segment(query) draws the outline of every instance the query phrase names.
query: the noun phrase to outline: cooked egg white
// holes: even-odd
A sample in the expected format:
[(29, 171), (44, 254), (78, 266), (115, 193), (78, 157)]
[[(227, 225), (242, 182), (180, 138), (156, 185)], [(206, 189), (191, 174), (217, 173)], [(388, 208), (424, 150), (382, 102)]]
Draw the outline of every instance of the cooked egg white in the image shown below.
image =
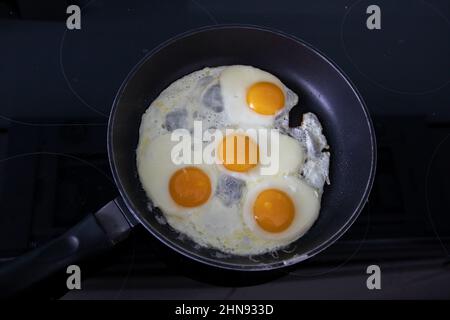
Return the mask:
[[(313, 113), (304, 113), (301, 126), (289, 128), (289, 112), (297, 103), (298, 97), (275, 76), (265, 71), (249, 66), (238, 65), (203, 69), (192, 73), (174, 82), (155, 99), (142, 117), (137, 155), (138, 174), (143, 187), (153, 206), (159, 208), (170, 226), (202, 246), (211, 247), (226, 253), (241, 255), (257, 255), (282, 248), (305, 234), (318, 217), (324, 184), (329, 183), (328, 172), (330, 153), (320, 122)], [(254, 134), (248, 136), (258, 149), (258, 161), (240, 163), (232, 162), (213, 164), (175, 164), (172, 160), (173, 147), (177, 142), (171, 140), (171, 133), (177, 129), (185, 129), (192, 135), (194, 120), (202, 120), (203, 130), (224, 132), (228, 128), (236, 129), (240, 135), (248, 129), (268, 128), (276, 130), (280, 137), (273, 144), (260, 142)], [(278, 169), (272, 175), (264, 175), (262, 170), (268, 163), (268, 154), (278, 149)], [(220, 150), (224, 150), (220, 143), (225, 141), (215, 141), (213, 147), (219, 157)], [(245, 148), (236, 151), (250, 156), (250, 152)]]
[[(304, 164), (305, 156), (305, 151), (303, 146), (295, 139), (287, 135), (277, 132), (276, 139), (271, 140), (270, 137), (265, 138), (261, 138), (256, 134), (247, 135), (243, 129), (235, 134), (225, 135), (222, 141), (215, 141), (216, 154), (219, 164), (218, 166), (219, 170), (232, 176), (247, 181), (253, 181), (261, 179), (266, 175), (271, 175), (276, 176), (294, 174), (301, 171)], [(239, 146), (234, 150), (227, 150), (234, 155), (233, 151), (236, 153), (236, 158), (232, 157), (235, 163), (239, 154), (245, 161), (243, 165), (235, 164), (227, 165), (226, 153), (223, 151), (226, 146), (227, 140), (233, 139), (236, 136), (242, 139), (248, 139), (248, 141), (243, 140), (241, 145), (236, 140), (233, 142)], [(266, 169), (273, 165), (274, 171), (269, 173)], [(255, 162), (248, 161), (252, 158), (258, 160)], [(244, 145), (247, 143), (252, 146)]]
[(220, 84), (224, 107), (228, 120), (232, 124), (258, 126), (272, 126), (277, 115), (284, 111), (289, 111), (293, 106), (297, 104), (298, 98), (287, 88), (283, 84), (278, 78), (267, 72), (251, 66), (236, 65), (225, 68), (220, 75)]
[[(180, 217), (185, 217), (202, 211), (209, 210), (210, 200), (214, 194), (217, 181), (217, 171), (214, 166), (210, 166), (202, 164), (175, 164), (171, 158), (171, 153), (172, 149), (177, 142), (171, 140), (171, 134), (165, 134), (151, 140), (143, 135), (140, 141), (137, 152), (137, 163), (138, 173), (143, 187), (154, 206), (158, 207), (167, 215), (172, 215)], [(189, 173), (193, 175), (193, 179), (197, 179), (197, 181), (189, 181)], [(178, 176), (183, 173), (185, 176)]]
[(223, 67), (216, 68), (205, 68), (187, 75), (174, 82), (165, 89), (151, 104), (144, 114), (142, 118), (140, 129), (140, 135), (144, 135), (151, 139), (170, 132), (176, 129), (186, 129), (192, 132), (194, 120), (201, 120), (203, 124), (203, 129), (214, 128), (220, 128), (227, 125), (226, 115), (223, 111), (223, 104), (219, 84), (219, 77)]
[(264, 239), (277, 240), (279, 245), (281, 246), (297, 239), (307, 231), (318, 217), (320, 206), (320, 198), (317, 191), (298, 178), (291, 176), (285, 176), (283, 177), (266, 177), (263, 181), (256, 184), (249, 184), (243, 202), (243, 215), (246, 226), (254, 233)]

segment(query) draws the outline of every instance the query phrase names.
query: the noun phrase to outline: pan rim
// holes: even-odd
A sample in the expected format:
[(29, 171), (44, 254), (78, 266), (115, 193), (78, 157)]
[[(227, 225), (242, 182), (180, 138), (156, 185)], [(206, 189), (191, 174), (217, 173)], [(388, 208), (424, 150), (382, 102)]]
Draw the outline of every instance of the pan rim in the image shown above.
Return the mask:
[[(126, 208), (122, 208), (128, 212), (156, 238), (170, 248), (186, 257), (207, 265), (229, 270), (246, 271), (264, 271), (273, 270), (293, 265), (312, 257), (329, 247), (341, 237), (351, 226), (355, 221), (363, 209), (369, 197), (373, 184), (376, 172), (377, 153), (375, 132), (369, 111), (363, 99), (356, 86), (336, 63), (312, 45), (294, 36), (273, 28), (260, 26), (249, 24), (217, 24), (196, 28), (177, 35), (165, 41), (153, 49), (136, 63), (124, 80), (118, 90), (113, 102), (108, 122), (107, 135), (107, 140), (108, 156), (112, 174), (124, 204)], [(355, 95), (363, 111), (365, 120), (368, 127), (371, 144), (371, 155), (370, 172), (368, 180), (364, 189), (364, 193), (352, 214), (343, 226), (319, 245), (304, 254), (292, 257), (288, 259), (257, 265), (245, 265), (236, 263), (232, 263), (202, 256), (193, 251), (185, 249), (173, 242), (168, 238), (155, 231), (152, 226), (148, 224), (142, 216), (135, 211), (134, 206), (128, 198), (127, 193), (122, 184), (116, 166), (116, 160), (114, 153), (113, 129), (117, 106), (122, 95), (130, 80), (145, 62), (152, 56), (173, 43), (180, 40), (202, 32), (223, 29), (247, 29), (268, 32), (280, 37), (286, 38), (302, 45), (312, 51), (332, 67), (347, 84)]]

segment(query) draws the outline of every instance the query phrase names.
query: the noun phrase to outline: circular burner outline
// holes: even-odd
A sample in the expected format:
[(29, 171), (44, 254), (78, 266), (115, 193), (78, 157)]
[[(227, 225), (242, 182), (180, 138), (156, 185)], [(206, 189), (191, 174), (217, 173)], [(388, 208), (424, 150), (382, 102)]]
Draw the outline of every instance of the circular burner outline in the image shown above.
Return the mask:
[[(390, 88), (384, 85), (378, 81), (374, 80), (363, 72), (361, 69), (353, 60), (347, 49), (344, 38), (344, 26), (348, 16), (352, 9), (364, 0), (359, 0), (350, 6), (344, 16), (341, 24), (340, 33), (340, 37), (342, 48), (346, 57), (357, 71), (367, 80), (374, 85), (384, 90), (399, 94), (414, 95), (423, 95), (433, 93), (442, 89), (450, 84), (450, 78), (440, 86), (433, 88), (421, 91), (415, 92), (402, 90), (398, 90), (394, 88)], [(426, 5), (433, 11), (441, 17), (447, 24), (450, 28), (450, 22), (448, 18), (438, 9), (431, 4), (422, 0), (420, 2)]]
[(292, 276), (300, 278), (306, 278), (322, 276), (333, 273), (337, 271), (347, 264), (360, 250), (365, 242), (369, 233), (370, 225), (371, 219), (370, 221), (371, 210), (370, 201), (368, 200), (365, 207), (367, 207), (367, 218), (366, 229), (362, 238), (361, 238), (359, 243), (355, 250), (343, 261), (328, 270), (323, 271), (314, 273), (308, 273), (302, 274), (295, 271), (288, 271), (285, 273), (289, 276)]
[[(104, 117), (109, 118), (109, 114), (104, 113), (86, 101), (77, 91), (72, 85), (66, 73), (63, 60), (63, 49), (67, 31), (67, 27), (65, 25), (63, 34), (60, 42), (59, 51), (59, 63), (61, 72), (66, 83), (69, 89), (76, 98), (86, 107), (92, 111)], [(192, 3), (210, 19), (214, 24), (218, 24), (217, 20), (211, 12), (202, 5), (195, 0), (190, 0), (191, 4)], [(91, 0), (80, 8), (80, 12), (81, 12), (96, 0)]]

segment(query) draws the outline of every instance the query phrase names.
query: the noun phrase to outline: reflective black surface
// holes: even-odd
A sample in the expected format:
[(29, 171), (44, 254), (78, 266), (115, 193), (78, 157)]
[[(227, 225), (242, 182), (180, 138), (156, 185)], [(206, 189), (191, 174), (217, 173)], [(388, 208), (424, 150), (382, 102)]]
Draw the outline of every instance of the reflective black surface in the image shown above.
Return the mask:
[[(300, 277), (312, 290), (331, 278), (346, 279), (346, 274), (364, 277), (367, 264), (378, 264), (387, 270), (402, 262), (401, 270), (414, 270), (422, 268), (416, 261), (429, 261), (430, 273), (441, 273), (450, 248), (450, 167), (450, 98), (448, 82), (450, 47), (449, 4), (445, 1), (377, 1), (382, 10), (382, 30), (371, 32), (365, 28), (365, 8), (372, 3), (347, 1), (228, 1), (226, 5), (219, 1), (127, 2), (92, 1), (83, 11), (82, 30), (66, 31), (63, 13), (41, 18), (21, 12), (18, 6), (9, 2), (0, 6), (0, 38), (5, 45), (1, 51), (0, 93), (3, 99), (0, 108), (0, 246), (0, 256), (4, 259), (15, 256), (58, 235), (78, 221), (88, 211), (93, 212), (118, 193), (111, 181), (106, 151), (106, 121), (115, 93), (131, 67), (160, 42), (189, 29), (216, 23), (248, 23), (271, 27), (294, 35), (312, 44), (336, 62), (356, 85), (366, 102), (374, 121), (378, 146), (378, 167), (374, 187), (365, 210), (342, 239), (321, 254), (271, 283), (273, 291), (284, 297), (301, 295), (290, 285)], [(189, 286), (190, 282), (181, 279), (195, 278), (201, 283), (194, 291), (211, 289), (206, 283), (241, 285), (246, 281), (235, 281), (237, 277), (189, 266), (181, 257), (168, 252), (142, 230), (138, 230), (129, 240), (107, 257), (86, 263), (86, 277), (94, 282), (90, 288), (100, 290), (105, 296), (124, 297), (131, 288), (148, 289), (157, 284), (134, 279), (157, 279), (158, 286), (175, 288), (166, 295), (175, 297), (182, 284)], [(401, 278), (394, 278), (380, 295), (391, 287), (399, 288), (399, 296), (426, 295), (427, 291), (407, 287)], [(347, 291), (350, 298), (367, 291), (362, 281), (354, 291)], [(431, 284), (446, 297), (445, 281)], [(247, 291), (237, 289), (230, 297), (243, 297)], [(62, 291), (57, 290), (49, 295), (58, 296)], [(260, 292), (269, 295), (270, 288)]]

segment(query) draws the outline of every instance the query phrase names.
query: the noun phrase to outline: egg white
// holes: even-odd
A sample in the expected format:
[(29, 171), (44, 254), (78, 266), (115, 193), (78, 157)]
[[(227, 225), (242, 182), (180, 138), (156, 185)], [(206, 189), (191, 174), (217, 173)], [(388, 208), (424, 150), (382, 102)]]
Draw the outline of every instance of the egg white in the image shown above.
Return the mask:
[[(228, 121), (232, 124), (258, 126), (264, 126), (268, 127), (272, 126), (277, 115), (290, 109), (297, 104), (298, 98), (294, 93), (284, 86), (282, 82), (275, 76), (265, 71), (254, 67), (241, 65), (235, 65), (225, 68), (220, 75), (220, 83), (224, 106)], [(285, 106), (276, 115), (263, 115), (256, 112), (249, 107), (247, 103), (247, 92), (250, 87), (257, 82), (269, 82), (278, 86), (282, 91), (285, 98)]]
[[(255, 234), (264, 239), (279, 241), (280, 245), (289, 243), (297, 239), (301, 236), (311, 227), (318, 216), (320, 208), (320, 197), (317, 191), (301, 180), (291, 176), (279, 177), (268, 178), (254, 185), (248, 185), (248, 190), (243, 203), (243, 216), (246, 226)], [(259, 194), (263, 191), (268, 189), (278, 189), (285, 192), (294, 203), (295, 211), (295, 216), (290, 226), (284, 231), (275, 233), (266, 231), (259, 226), (254, 217), (253, 212), (253, 206)]]
[[(220, 171), (245, 181), (256, 181), (262, 179), (267, 175), (276, 176), (294, 174), (301, 171), (303, 167), (305, 159), (305, 148), (295, 139), (285, 134), (278, 133), (273, 145), (271, 139), (269, 139), (264, 143), (259, 143), (256, 131), (251, 131), (248, 135), (254, 142), (258, 144), (259, 152), (259, 161), (258, 165), (246, 172), (237, 172), (229, 170), (221, 164), (217, 164)], [(272, 172), (264, 171), (263, 167), (267, 169), (270, 165), (270, 161), (277, 161), (278, 163), (277, 169)], [(214, 141), (216, 153), (217, 158), (218, 156), (218, 149), (221, 141)], [(242, 129), (241, 128), (235, 132), (243, 134), (247, 132)], [(257, 128), (265, 130), (268, 128)]]
[[(171, 150), (178, 141), (171, 141), (171, 134), (164, 134), (150, 141), (148, 138), (142, 137), (138, 147), (137, 156), (137, 164), (138, 172), (142, 185), (148, 196), (152, 201), (154, 206), (159, 207), (166, 215), (187, 216), (205, 210), (209, 210), (210, 200), (214, 193), (217, 182), (217, 171), (214, 166), (202, 164), (175, 164), (171, 158)], [(200, 169), (207, 174), (210, 180), (212, 190), (210, 198), (206, 203), (196, 207), (189, 208), (178, 205), (172, 198), (169, 192), (169, 182), (171, 177), (175, 172), (184, 167), (195, 167)]]
[(186, 129), (192, 132), (194, 120), (201, 120), (203, 124), (203, 129), (224, 127), (227, 123), (225, 112), (216, 112), (206, 104), (204, 97), (211, 87), (219, 83), (219, 76), (224, 67), (219, 67), (215, 68), (206, 68), (196, 71), (181, 78), (174, 82), (161, 92), (161, 93), (150, 105), (142, 117), (140, 129), (140, 135), (145, 135), (151, 139), (170, 132), (174, 129), (167, 125), (167, 119), (174, 115), (179, 114), (179, 122), (175, 121), (179, 126), (174, 127)]
[[(255, 255), (284, 247), (307, 232), (316, 219), (320, 208), (320, 201), (324, 182), (328, 180), (329, 152), (324, 152), (328, 147), (320, 123), (315, 115), (308, 113), (303, 116), (302, 126), (295, 128), (288, 128), (288, 112), (298, 101), (297, 95), (288, 88), (276, 77), (262, 70), (248, 66), (225, 66), (227, 67), (207, 68), (192, 73), (174, 82), (161, 93), (151, 104), (142, 117), (137, 155), (138, 174), (143, 187), (154, 206), (159, 207), (170, 226), (203, 246), (215, 248), (223, 252), (241, 255)], [(175, 165), (170, 158), (172, 148), (176, 142), (170, 141), (170, 134), (173, 129), (182, 128), (192, 132), (194, 120), (202, 120), (204, 130), (211, 129), (239, 128), (243, 130), (250, 128), (276, 128), (280, 133), (279, 147), (280, 157), (279, 169), (273, 176), (262, 176), (260, 165), (246, 173), (232, 172), (220, 165), (213, 164), (187, 165), (201, 168), (211, 180), (212, 193), (208, 201), (201, 206), (193, 208), (184, 208), (175, 203), (169, 194), (168, 185), (172, 174), (184, 165)], [(291, 196), (300, 213), (286, 232), (271, 234), (259, 228), (253, 218), (250, 208), (258, 193), (267, 188), (279, 188)], [(246, 88), (259, 81), (272, 82), (280, 87), (285, 95), (285, 106), (276, 116), (263, 116), (250, 109), (246, 103)], [(244, 182), (241, 198), (231, 203), (225, 203), (217, 187), (219, 179), (225, 174)], [(266, 154), (266, 150), (262, 149), (259, 156)]]

